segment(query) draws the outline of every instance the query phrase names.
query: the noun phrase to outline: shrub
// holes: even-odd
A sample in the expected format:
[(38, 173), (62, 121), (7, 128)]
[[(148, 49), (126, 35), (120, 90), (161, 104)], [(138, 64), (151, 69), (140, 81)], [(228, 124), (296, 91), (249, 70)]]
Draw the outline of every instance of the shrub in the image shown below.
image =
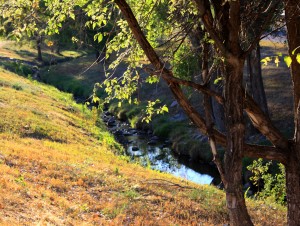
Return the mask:
[(264, 185), (262, 190), (255, 194), (256, 197), (260, 199), (266, 199), (272, 202), (275, 202), (285, 206), (286, 202), (286, 193), (285, 168), (283, 164), (277, 164), (278, 168), (278, 172), (272, 173), (270, 173), (270, 167), (273, 163), (272, 161), (264, 162), (261, 158), (257, 160), (254, 160), (252, 164), (247, 167), (247, 169), (251, 171), (254, 175), (249, 179), (252, 180), (254, 185), (258, 185), (259, 181), (262, 180)]

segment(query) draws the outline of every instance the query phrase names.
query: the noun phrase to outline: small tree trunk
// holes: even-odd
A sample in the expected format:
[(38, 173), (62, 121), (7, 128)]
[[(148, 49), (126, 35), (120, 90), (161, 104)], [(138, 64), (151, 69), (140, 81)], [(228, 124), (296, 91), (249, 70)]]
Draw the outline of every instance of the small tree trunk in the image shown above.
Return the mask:
[(244, 143), (245, 129), (243, 118), (243, 89), (242, 85), (243, 77), (243, 69), (244, 61), (237, 58), (233, 60), (236, 61), (234, 65), (226, 65), (225, 86), (225, 114), (227, 125), (227, 148), (225, 154), (224, 164), (225, 176), (226, 181), (225, 186), (227, 206), (229, 211), (231, 225), (253, 225), (247, 210), (242, 189), (242, 163)]
[(59, 42), (59, 40), (56, 45), (56, 51), (55, 49), (56, 54), (61, 55), (61, 46)]
[(41, 47), (42, 41), (42, 37), (40, 36), (38, 36), (37, 41), (37, 51), (38, 55), (37, 60), (41, 62), (43, 62), (42, 53)]

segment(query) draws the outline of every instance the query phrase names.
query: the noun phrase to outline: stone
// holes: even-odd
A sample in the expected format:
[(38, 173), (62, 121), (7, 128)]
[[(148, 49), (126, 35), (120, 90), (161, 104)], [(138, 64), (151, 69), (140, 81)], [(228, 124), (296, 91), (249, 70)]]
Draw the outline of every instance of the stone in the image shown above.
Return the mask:
[(136, 146), (133, 146), (132, 149), (132, 151), (138, 151), (140, 149)]
[(107, 126), (111, 127), (116, 126), (116, 119), (115, 121), (114, 117), (111, 117), (107, 122)]

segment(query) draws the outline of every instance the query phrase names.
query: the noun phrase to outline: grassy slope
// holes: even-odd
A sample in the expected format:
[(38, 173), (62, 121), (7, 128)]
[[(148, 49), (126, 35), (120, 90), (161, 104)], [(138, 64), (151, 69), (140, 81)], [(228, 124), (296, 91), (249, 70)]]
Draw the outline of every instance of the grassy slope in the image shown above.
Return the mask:
[[(169, 175), (158, 173), (128, 162), (125, 157), (118, 157), (113, 154), (118, 146), (106, 131), (101, 122), (97, 122), (97, 115), (74, 103), (70, 95), (59, 91), (52, 87), (33, 82), (1, 69), (0, 74), (0, 212), (0, 225), (35, 225), (40, 224), (61, 225), (192, 225), (200, 224), (209, 225), (224, 224), (229, 220), (225, 206), (224, 193), (211, 186), (200, 186), (177, 179)], [(281, 207), (248, 200), (247, 204), (256, 224), (261, 225), (285, 225), (285, 209)]]
[[(0, 39), (0, 56), (13, 58), (23, 60), (31, 61), (37, 63), (36, 61), (37, 55), (37, 51), (33, 48), (35, 48), (35, 42), (32, 42), (29, 46), (28, 43), (19, 43), (19, 44), (14, 41), (1, 40), (1, 37)], [(80, 56), (85, 53), (82, 51), (83, 52), (76, 51), (78, 52), (70, 51), (61, 51), (61, 55), (56, 54), (52, 52), (50, 48), (44, 45), (42, 47), (42, 55), (44, 60), (49, 62), (50, 61), (54, 59), (58, 59), (62, 58), (67, 57), (75, 58)]]

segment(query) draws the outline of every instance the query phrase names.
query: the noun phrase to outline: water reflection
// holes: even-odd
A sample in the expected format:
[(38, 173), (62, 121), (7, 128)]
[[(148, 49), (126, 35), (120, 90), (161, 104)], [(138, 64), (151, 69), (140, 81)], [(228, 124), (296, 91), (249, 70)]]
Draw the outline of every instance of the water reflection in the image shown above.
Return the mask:
[(165, 142), (150, 134), (130, 128), (128, 124), (117, 120), (112, 121), (111, 117), (106, 121), (113, 122), (109, 128), (111, 132), (115, 134), (116, 139), (123, 144), (126, 150), (126, 154), (134, 160), (139, 162), (144, 166), (156, 170), (172, 174), (181, 178), (201, 184), (211, 184), (213, 180), (215, 185), (218, 181), (218, 174), (216, 168), (208, 164), (202, 164), (189, 161), (188, 158), (180, 156), (175, 156), (171, 150), (167, 142)]

